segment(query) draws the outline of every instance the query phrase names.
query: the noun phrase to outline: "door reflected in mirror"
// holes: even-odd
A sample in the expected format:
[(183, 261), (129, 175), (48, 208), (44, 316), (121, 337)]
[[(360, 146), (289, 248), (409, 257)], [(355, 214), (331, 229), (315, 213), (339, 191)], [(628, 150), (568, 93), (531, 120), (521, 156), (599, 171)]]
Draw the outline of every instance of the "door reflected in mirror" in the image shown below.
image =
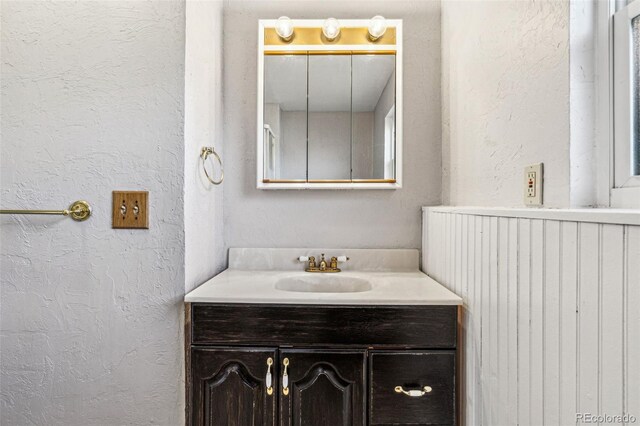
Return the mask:
[(308, 57), (304, 55), (267, 55), (264, 59), (264, 73), (265, 77), (264, 92), (264, 123), (263, 128), (264, 178), (272, 180), (295, 180), (306, 181), (307, 177), (307, 65)]

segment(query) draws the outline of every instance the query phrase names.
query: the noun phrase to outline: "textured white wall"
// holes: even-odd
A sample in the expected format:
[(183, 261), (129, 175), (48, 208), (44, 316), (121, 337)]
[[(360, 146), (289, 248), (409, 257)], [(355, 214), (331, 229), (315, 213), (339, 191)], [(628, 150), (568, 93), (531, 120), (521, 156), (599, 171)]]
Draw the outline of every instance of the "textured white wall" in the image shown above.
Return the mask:
[(538, 162), (545, 162), (545, 207), (567, 207), (570, 203), (569, 38), (569, 2), (545, 1), (445, 1), (442, 6), (443, 196), (445, 204), (491, 206), (521, 206), (523, 202), (523, 167)]
[[(3, 425), (84, 425), (148, 424), (177, 425), (183, 421), (183, 369), (181, 315), (184, 286), (183, 179), (184, 2), (46, 2), (2, 1), (1, 172), (2, 208), (62, 208), (75, 199), (88, 199), (95, 211), (88, 222), (78, 223), (63, 217), (0, 217), (1, 373), (1, 421)], [(111, 193), (112, 189), (146, 189), (150, 191), (150, 230), (111, 230)]]
[[(222, 1), (194, 1), (188, 0), (186, 5), (185, 90), (184, 212), (185, 224), (185, 288), (187, 292), (222, 270), (226, 264), (226, 253), (223, 240), (223, 186), (215, 186), (209, 183), (202, 169), (202, 161), (199, 156), (200, 150), (203, 146), (214, 146), (217, 152), (225, 159), (223, 148), (222, 49)], [(206, 166), (217, 178), (219, 171), (218, 166), (215, 160), (207, 162)]]
[[(225, 243), (230, 247), (282, 247), (291, 246), (417, 248), (420, 244), (420, 206), (441, 203), (440, 15), (440, 2), (418, 1), (316, 1), (231, 1), (225, 8), (224, 54), (225, 144), (227, 171), (224, 193)], [(262, 191), (256, 189), (256, 147), (257, 33), (258, 19), (277, 18), (282, 15), (298, 18), (366, 18), (378, 14), (391, 18), (404, 18), (404, 188), (399, 190), (335, 191)]]

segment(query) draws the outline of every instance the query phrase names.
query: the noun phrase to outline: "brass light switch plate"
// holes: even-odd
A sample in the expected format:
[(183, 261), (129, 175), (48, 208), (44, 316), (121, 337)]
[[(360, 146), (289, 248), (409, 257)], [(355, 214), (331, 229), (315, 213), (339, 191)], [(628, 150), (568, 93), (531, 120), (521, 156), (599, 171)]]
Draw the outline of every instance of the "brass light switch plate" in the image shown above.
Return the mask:
[(112, 228), (117, 229), (148, 229), (148, 191), (113, 191), (112, 224)]

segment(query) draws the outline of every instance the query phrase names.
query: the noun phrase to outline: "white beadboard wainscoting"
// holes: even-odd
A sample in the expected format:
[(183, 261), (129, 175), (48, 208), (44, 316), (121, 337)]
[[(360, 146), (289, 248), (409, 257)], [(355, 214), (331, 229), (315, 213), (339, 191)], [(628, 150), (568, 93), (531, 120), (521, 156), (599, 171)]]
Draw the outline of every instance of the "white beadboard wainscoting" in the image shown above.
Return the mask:
[(459, 382), (461, 398), (460, 419), (461, 425), (565, 425), (578, 424), (576, 412), (616, 416), (629, 413), (640, 425), (640, 211), (619, 212), (555, 210), (488, 209), (433, 207), (423, 209), (423, 271), (465, 299), (461, 315)]

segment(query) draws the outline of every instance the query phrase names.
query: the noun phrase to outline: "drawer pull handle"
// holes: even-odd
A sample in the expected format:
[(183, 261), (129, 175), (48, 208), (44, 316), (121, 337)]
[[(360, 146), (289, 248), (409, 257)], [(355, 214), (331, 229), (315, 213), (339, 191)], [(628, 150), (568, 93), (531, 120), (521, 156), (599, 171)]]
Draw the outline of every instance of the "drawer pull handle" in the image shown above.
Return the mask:
[(267, 364), (268, 368), (267, 370), (265, 382), (266, 382), (267, 392), (268, 395), (272, 395), (273, 393), (272, 378), (271, 368), (273, 364), (273, 360), (270, 356), (267, 360)]
[(289, 364), (289, 360), (288, 358), (284, 358), (283, 363), (284, 369), (282, 379), (282, 391), (284, 395), (288, 395), (289, 394), (288, 381), (288, 376), (287, 369)]
[(401, 386), (396, 386), (395, 388), (395, 392), (398, 393), (402, 393), (408, 396), (413, 397), (420, 397), (432, 391), (432, 388), (429, 386), (424, 386), (422, 389), (418, 390), (406, 390)]

